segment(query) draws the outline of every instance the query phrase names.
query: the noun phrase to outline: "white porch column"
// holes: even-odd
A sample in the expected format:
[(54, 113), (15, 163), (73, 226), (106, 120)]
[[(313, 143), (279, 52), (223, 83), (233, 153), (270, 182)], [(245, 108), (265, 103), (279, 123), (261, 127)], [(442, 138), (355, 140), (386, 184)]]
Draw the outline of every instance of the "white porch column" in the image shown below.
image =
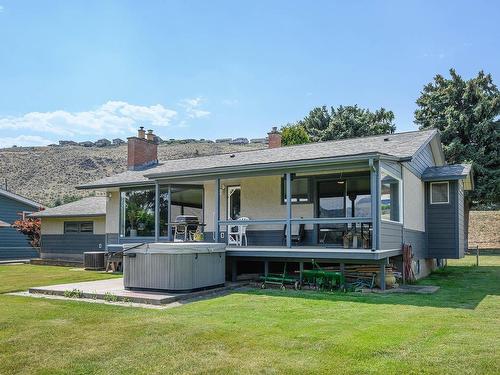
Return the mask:
[(291, 234), (292, 236), (291, 219), (292, 215), (291, 188), (291, 173), (286, 173), (286, 197), (287, 217), (286, 244), (287, 247), (290, 248), (292, 247)]
[(219, 226), (220, 218), (220, 178), (216, 178), (215, 181), (215, 198), (214, 196), (215, 207), (214, 228), (214, 236), (215, 242), (219, 242), (220, 236), (220, 224)]

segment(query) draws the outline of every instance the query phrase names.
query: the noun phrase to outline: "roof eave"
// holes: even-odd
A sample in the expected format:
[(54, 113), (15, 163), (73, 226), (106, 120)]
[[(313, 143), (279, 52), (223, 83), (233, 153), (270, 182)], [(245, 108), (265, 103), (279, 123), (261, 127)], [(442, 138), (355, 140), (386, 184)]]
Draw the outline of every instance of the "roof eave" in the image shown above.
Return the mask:
[[(27, 216), (32, 217), (34, 217), (42, 219), (45, 218), (58, 218), (85, 217), (105, 217), (106, 215), (105, 213), (95, 214), (66, 214), (42, 215), (38, 213), (34, 213)], [(40, 211), (40, 213), (44, 212), (45, 211)]]
[(287, 169), (297, 167), (302, 167), (324, 165), (343, 163), (362, 161), (372, 159), (380, 159), (398, 161), (406, 160), (408, 158), (402, 158), (380, 153), (372, 153), (368, 154), (363, 154), (328, 158), (308, 159), (280, 162), (257, 164), (252, 164), (226, 167), (220, 167), (190, 170), (175, 172), (169, 172), (145, 174), (144, 176), (153, 180), (164, 178), (189, 177), (205, 177), (212, 176), (229, 175), (233, 173), (250, 172), (269, 171)]

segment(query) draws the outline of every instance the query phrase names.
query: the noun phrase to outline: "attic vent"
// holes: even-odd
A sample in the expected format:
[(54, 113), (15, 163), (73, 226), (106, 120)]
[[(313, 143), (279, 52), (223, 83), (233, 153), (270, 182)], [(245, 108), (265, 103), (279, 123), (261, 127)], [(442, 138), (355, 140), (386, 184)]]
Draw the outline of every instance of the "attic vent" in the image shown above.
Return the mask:
[(230, 158), (234, 158), (235, 156), (235, 154), (231, 154), (230, 157)]
[(384, 138), (384, 140), (385, 142), (391, 140), (389, 139), (391, 138), (388, 137)]

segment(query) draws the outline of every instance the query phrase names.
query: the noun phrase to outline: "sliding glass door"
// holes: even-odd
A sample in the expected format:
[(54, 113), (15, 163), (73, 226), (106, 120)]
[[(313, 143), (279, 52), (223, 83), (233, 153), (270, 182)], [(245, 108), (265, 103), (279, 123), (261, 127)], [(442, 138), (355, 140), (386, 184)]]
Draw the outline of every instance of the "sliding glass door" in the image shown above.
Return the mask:
[[(345, 180), (330, 180), (326, 181), (321, 181), (317, 183), (318, 203), (318, 211), (317, 216), (320, 218), (335, 218), (346, 217)], [(335, 244), (341, 245), (343, 236), (346, 229), (344, 224), (320, 224), (318, 232), (319, 239), (319, 243), (324, 244)]]

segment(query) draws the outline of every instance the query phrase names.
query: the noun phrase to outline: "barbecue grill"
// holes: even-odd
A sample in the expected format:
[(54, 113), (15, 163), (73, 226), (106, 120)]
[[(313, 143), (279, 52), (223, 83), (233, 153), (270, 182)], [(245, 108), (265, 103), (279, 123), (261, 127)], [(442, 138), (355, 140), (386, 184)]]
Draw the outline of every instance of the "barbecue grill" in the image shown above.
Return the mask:
[(178, 235), (183, 236), (184, 242), (191, 238), (192, 234), (196, 232), (200, 224), (199, 220), (197, 216), (189, 215), (180, 215), (176, 217), (174, 224), (175, 228), (174, 237), (176, 240)]

